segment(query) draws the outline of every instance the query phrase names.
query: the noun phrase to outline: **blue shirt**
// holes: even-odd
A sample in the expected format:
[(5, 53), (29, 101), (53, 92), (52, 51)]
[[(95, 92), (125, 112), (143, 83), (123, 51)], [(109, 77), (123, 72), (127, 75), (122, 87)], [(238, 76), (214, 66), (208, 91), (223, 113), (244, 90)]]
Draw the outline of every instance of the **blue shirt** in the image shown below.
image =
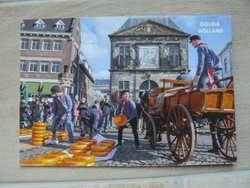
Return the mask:
[(196, 74), (198, 77), (202, 72), (204, 70), (208, 70), (206, 69), (212, 68), (216, 70), (220, 70), (222, 69), (222, 65), (219, 60), (218, 56), (214, 53), (212, 49), (208, 48), (208, 46), (204, 44), (202, 44), (197, 48), (198, 56), (198, 62)]
[(137, 114), (136, 105), (134, 101), (130, 99), (126, 102), (125, 101), (124, 109), (122, 110), (124, 99), (120, 99), (118, 102), (118, 107), (116, 111), (115, 115), (121, 115), (119, 114), (125, 115), (128, 119), (128, 121), (133, 120), (131, 119), (137, 118)]
[(95, 106), (93, 107), (92, 108), (88, 110), (87, 115), (87, 116), (92, 122), (93, 124), (92, 125), (96, 130), (100, 116), (100, 110)]

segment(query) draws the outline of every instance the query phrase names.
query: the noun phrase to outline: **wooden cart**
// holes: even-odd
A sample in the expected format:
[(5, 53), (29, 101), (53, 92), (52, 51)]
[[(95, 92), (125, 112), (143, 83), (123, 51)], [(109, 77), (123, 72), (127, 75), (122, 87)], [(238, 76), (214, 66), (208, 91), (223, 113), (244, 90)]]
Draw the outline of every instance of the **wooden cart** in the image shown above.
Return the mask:
[[(151, 146), (154, 148), (157, 140), (157, 135), (166, 131), (169, 149), (177, 161), (182, 162), (189, 160), (194, 150), (197, 137), (197, 128), (201, 127), (205, 124), (209, 124), (212, 138), (219, 152), (226, 158), (232, 160), (236, 160), (236, 131), (234, 113), (234, 90), (231, 83), (227, 88), (209, 89), (193, 90), (193, 87), (189, 87), (169, 89), (165, 91), (163, 86), (162, 92), (169, 94), (164, 97), (163, 113), (164, 111), (163, 117), (156, 113), (152, 112), (148, 113), (144, 111), (146, 114), (148, 124), (147, 128), (147, 132)], [(172, 80), (161, 80), (165, 83), (166, 82), (187, 84), (189, 82)]]

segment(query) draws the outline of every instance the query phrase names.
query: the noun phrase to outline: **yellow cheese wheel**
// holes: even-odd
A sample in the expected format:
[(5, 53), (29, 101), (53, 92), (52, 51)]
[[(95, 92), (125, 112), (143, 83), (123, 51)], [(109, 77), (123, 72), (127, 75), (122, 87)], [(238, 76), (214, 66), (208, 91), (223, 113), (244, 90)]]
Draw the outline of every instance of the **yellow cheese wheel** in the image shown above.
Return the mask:
[(58, 158), (59, 160), (63, 160), (67, 158), (69, 158), (68, 154), (67, 154), (63, 152), (51, 152), (47, 153), (47, 156), (50, 156)]
[(109, 152), (107, 151), (92, 151), (91, 154), (96, 155), (94, 156), (100, 157), (107, 156)]
[(34, 122), (33, 125), (33, 127), (46, 127), (47, 125), (47, 123), (41, 122)]
[(74, 143), (75, 144), (70, 144), (70, 149), (83, 150), (87, 148), (87, 145), (85, 145)]
[(44, 166), (43, 162), (35, 160), (20, 160), (19, 165), (22, 166)]
[(97, 143), (98, 142), (94, 139), (90, 138), (80, 138), (79, 141), (87, 142), (91, 142), (92, 145)]
[(27, 129), (19, 129), (19, 132), (27, 132)]
[(68, 132), (57, 132), (57, 135), (60, 136), (68, 136)]
[(27, 134), (27, 130), (25, 129), (20, 129), (19, 131), (19, 135), (22, 136), (26, 136)]
[(33, 127), (32, 130), (35, 131), (46, 131), (46, 127)]
[(28, 129), (27, 132), (28, 135), (31, 135), (32, 133), (32, 129)]
[(110, 150), (109, 149), (109, 147), (105, 145), (97, 144), (96, 145), (92, 145), (91, 148), (92, 151), (102, 152)]
[(84, 149), (82, 150), (70, 149), (69, 151), (70, 153), (75, 155), (76, 154), (80, 153), (84, 153), (88, 150)]
[(99, 143), (109, 143), (113, 145), (114, 146), (116, 142), (113, 140), (104, 140)]
[(32, 135), (35, 134), (43, 134), (45, 137), (46, 132), (45, 134), (45, 131), (40, 131), (42, 130), (36, 131), (38, 130), (34, 130), (32, 131)]
[(19, 136), (27, 136), (27, 133), (19, 133)]
[(33, 159), (36, 160), (43, 162), (41, 163), (44, 163), (45, 166), (52, 166), (56, 164), (59, 160), (57, 157), (49, 156), (42, 156), (44, 157), (40, 156), (38, 156)]
[(44, 139), (45, 135), (46, 134), (32, 134), (32, 138), (39, 138), (43, 137)]
[(44, 142), (39, 142), (31, 141), (31, 145), (38, 146), (40, 146), (44, 145)]
[(64, 160), (63, 161), (63, 165), (68, 166), (86, 166), (87, 164), (87, 162), (81, 159), (76, 158), (72, 157), (74, 158), (68, 158)]
[(34, 142), (44, 142), (45, 138), (43, 137), (33, 137), (31, 140)]
[(112, 150), (113, 148), (113, 144), (101, 142), (100, 142), (96, 145), (107, 146), (109, 150)]
[(91, 167), (95, 166), (95, 162), (90, 162), (92, 163), (87, 163), (87, 167)]
[(52, 166), (64, 166), (63, 163), (63, 161), (59, 161), (54, 165)]
[(74, 154), (75, 159), (76, 158), (79, 158), (84, 160), (88, 163), (95, 162), (95, 155), (84, 153), (78, 153)]
[(89, 147), (93, 145), (91, 141), (78, 141), (77, 143), (81, 145), (85, 145), (89, 146)]

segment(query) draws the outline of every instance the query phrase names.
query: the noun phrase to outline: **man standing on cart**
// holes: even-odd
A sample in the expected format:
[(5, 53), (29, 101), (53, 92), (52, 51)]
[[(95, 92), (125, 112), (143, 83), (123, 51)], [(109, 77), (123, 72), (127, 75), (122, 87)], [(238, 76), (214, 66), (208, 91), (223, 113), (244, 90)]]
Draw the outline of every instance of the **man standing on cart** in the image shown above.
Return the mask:
[[(190, 42), (194, 48), (197, 48), (198, 58), (198, 62), (197, 67), (196, 74), (193, 81), (196, 82), (198, 81), (197, 85), (197, 89), (201, 89), (205, 87), (206, 87), (207, 84), (209, 88), (214, 88), (212, 87), (216, 84), (218, 88), (222, 88), (224, 87), (223, 82), (216, 82), (216, 80), (220, 80), (222, 77), (222, 65), (218, 57), (213, 50), (209, 48), (207, 44), (201, 41), (201, 39), (199, 35), (192, 35), (190, 38)], [(207, 151), (210, 152), (218, 152), (218, 148), (216, 146), (216, 142), (212, 136), (212, 142), (213, 148)], [(203, 124), (205, 125), (205, 119), (200, 119), (198, 123)], [(210, 131), (212, 132), (214, 131), (212, 126), (210, 124)]]
[(222, 78), (222, 65), (218, 57), (214, 52), (213, 50), (209, 48), (207, 44), (201, 41), (201, 39), (199, 35), (192, 35), (190, 38), (190, 42), (194, 48), (197, 48), (198, 57), (198, 61), (196, 73), (193, 81), (196, 82), (198, 81), (197, 85), (197, 89), (199, 89), (203, 88), (208, 84), (210, 89), (211, 88), (216, 84), (218, 88), (223, 88), (223, 82), (214, 82)]

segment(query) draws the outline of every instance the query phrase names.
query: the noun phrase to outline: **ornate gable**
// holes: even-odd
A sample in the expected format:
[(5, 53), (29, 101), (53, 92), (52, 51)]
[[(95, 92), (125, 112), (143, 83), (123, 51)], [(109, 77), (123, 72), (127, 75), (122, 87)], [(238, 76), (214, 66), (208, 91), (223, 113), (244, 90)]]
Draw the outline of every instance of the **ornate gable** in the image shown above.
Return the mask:
[(184, 32), (180, 31), (170, 27), (157, 23), (153, 21), (150, 20), (148, 21), (135, 26), (122, 31), (121, 31), (111, 34), (111, 36), (118, 36), (139, 35), (175, 35), (180, 36), (180, 35), (184, 36), (188, 36), (188, 34)]

